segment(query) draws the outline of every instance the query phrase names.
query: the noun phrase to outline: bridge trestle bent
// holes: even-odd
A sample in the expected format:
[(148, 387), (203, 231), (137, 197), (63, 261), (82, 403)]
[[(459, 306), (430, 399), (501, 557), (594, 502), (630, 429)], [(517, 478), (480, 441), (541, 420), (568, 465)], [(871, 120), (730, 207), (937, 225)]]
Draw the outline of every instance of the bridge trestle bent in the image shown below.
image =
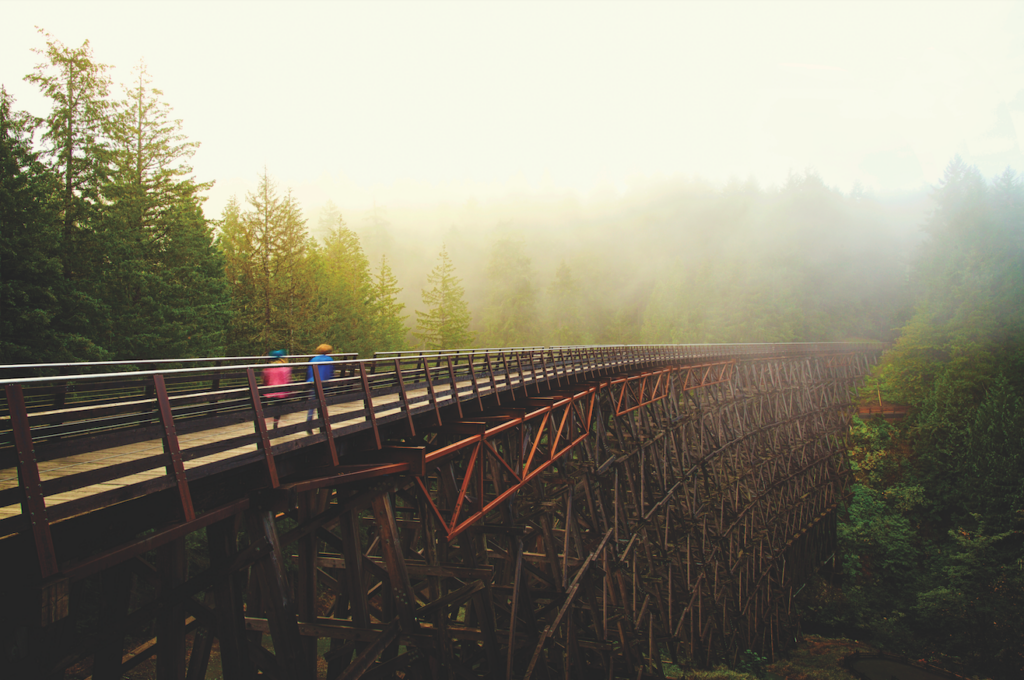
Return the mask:
[[(202, 678), (216, 639), (225, 680), (263, 675), (287, 680), (407, 677), (442, 678), (663, 677), (662, 659), (703, 665), (734, 661), (748, 648), (772, 657), (788, 645), (797, 624), (792, 602), (795, 590), (835, 551), (836, 510), (849, 493), (846, 443), (853, 388), (868, 368), (866, 352), (710, 357), (673, 363), (652, 361), (624, 373), (603, 369), (568, 349), (550, 363), (505, 370), (507, 391), (496, 390), (494, 364), (507, 358), (490, 355), (460, 371), (460, 357), (424, 365), (430, 390), (446, 376), (465, 400), (413, 413), (404, 383), (399, 386), (398, 418), (384, 412), (358, 437), (329, 435), (307, 448), (312, 466), (284, 465), (271, 485), (264, 474), (248, 496), (194, 516), (188, 554), (184, 532), (163, 541), (152, 566), (141, 544), (79, 561), (79, 582), (101, 578), (102, 626), (70, 643), (55, 641), (75, 623), (66, 619), (38, 629), (18, 668), (48, 678), (59, 666), (39, 661), (40, 650), (77, 647), (93, 658), (94, 678), (117, 678), (139, 655), (117, 661), (127, 632), (153, 621), (156, 637), (139, 649), (157, 656), (162, 677)], [(363, 367), (352, 377), (362, 383), (370, 411), (373, 374)], [(328, 400), (318, 382), (316, 399), (325, 414)], [(196, 629), (190, 655), (185, 654), (186, 631)], [(167, 468), (182, 479), (179, 459)], [(210, 507), (199, 490), (196, 507)]]

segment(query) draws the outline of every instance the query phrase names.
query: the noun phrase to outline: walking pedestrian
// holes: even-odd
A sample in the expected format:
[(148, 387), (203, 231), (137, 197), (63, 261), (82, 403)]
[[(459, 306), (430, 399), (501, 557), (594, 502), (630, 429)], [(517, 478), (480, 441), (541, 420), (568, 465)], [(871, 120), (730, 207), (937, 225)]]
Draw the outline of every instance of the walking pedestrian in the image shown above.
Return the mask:
[[(285, 357), (286, 351), (282, 349), (269, 352), (269, 356), (274, 359), (271, 365), (264, 369), (262, 375), (265, 386), (274, 386), (288, 384), (291, 378), (291, 367), (284, 365), (288, 362)], [(285, 398), (289, 396), (289, 392), (276, 392), (266, 394), (266, 396), (271, 403)], [(273, 428), (278, 429), (281, 415), (278, 412), (273, 419)]]
[[(307, 383), (314, 383), (314, 370), (318, 371), (321, 382), (331, 380), (334, 376), (335, 367), (333, 363), (328, 363), (334, 360), (328, 355), (333, 351), (333, 347), (328, 344), (321, 344), (316, 349), (316, 355), (311, 358), (307, 371)], [(307, 433), (312, 435), (312, 427), (311, 423), (315, 409), (309, 409), (307, 416)], [(316, 397), (315, 388), (310, 391), (311, 397)], [(317, 366), (314, 364), (322, 364)]]

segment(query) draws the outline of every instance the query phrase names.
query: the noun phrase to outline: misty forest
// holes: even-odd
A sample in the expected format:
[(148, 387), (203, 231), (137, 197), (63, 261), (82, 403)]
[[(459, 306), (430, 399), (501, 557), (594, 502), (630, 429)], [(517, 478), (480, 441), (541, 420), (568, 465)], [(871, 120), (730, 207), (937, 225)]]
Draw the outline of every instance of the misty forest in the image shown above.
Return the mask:
[(1024, 675), (1024, 392), (1024, 184), (1013, 170), (989, 179), (956, 157), (928, 193), (880, 196), (860, 189), (841, 192), (812, 170), (794, 172), (782, 186), (760, 186), (753, 178), (714, 185), (696, 178), (590, 203), (524, 198), (503, 204), (454, 206), (420, 225), (382, 205), (367, 215), (349, 216), (342, 195), (309, 215), (269, 168), (252, 168), (252, 187), (215, 216), (204, 213), (204, 192), (215, 178), (195, 178), (189, 161), (197, 148), (142, 63), (119, 85), (86, 44), (72, 48), (47, 35), (37, 69), (26, 76), (52, 104), (37, 117), (0, 90), (0, 364), (258, 355), (277, 349), (309, 354), (320, 342), (365, 357), (384, 350), (511, 346), (877, 340), (892, 344), (862, 390), (861, 398), (908, 406), (910, 415), (898, 423), (855, 420), (850, 442), (855, 491), (840, 524), (841, 563), (835, 573), (820, 577), (799, 595), (805, 631), (867, 640), (886, 650), (950, 660), (978, 673), (1007, 678)]

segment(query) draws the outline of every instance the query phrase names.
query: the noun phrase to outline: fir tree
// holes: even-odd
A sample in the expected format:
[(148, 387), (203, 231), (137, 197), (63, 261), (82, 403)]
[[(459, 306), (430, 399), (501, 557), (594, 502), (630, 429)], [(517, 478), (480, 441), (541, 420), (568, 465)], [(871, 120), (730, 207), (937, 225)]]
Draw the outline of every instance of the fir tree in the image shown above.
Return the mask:
[(144, 65), (140, 64), (124, 101), (117, 104), (109, 126), (111, 173), (103, 191), (107, 204), (103, 220), (104, 251), (119, 265), (102, 271), (102, 297), (111, 308), (111, 325), (105, 346), (124, 358), (195, 356), (222, 352), (227, 300), (222, 257), (213, 244), (212, 235), (201, 210), (201, 192), (213, 184), (194, 182), (188, 162), (199, 144), (185, 139), (180, 120), (170, 119), (170, 107), (160, 99), (162, 92), (153, 86)]
[(454, 349), (468, 346), (473, 342), (474, 334), (469, 331), (471, 316), (464, 298), (464, 291), (460, 280), (455, 274), (455, 268), (448, 254), (446, 247), (442, 247), (437, 265), (428, 276), (428, 283), (431, 287), (422, 291), (422, 301), (427, 308), (426, 312), (416, 311), (417, 325), (414, 335), (426, 349)]
[(232, 319), (228, 329), (228, 348), (231, 353), (262, 353), (269, 348), (294, 347), (307, 324), (315, 290), (307, 256), (307, 236), (305, 223), (298, 206), (290, 192), (282, 199), (265, 169), (256, 191), (248, 193), (246, 201), (250, 209), (243, 212), (235, 200), (226, 207), (221, 225), (221, 243), (225, 256), (226, 275), (231, 295)]
[(386, 256), (382, 256), (379, 270), (373, 275), (371, 288), (372, 302), (374, 347), (376, 351), (397, 351), (405, 348), (405, 338), (408, 330), (404, 323), (407, 316), (401, 313), (405, 306), (396, 299), (401, 291), (396, 277), (387, 262)]
[(487, 345), (496, 347), (525, 346), (536, 343), (538, 331), (538, 317), (536, 291), (533, 282), (534, 277), (530, 258), (526, 254), (524, 243), (520, 240), (505, 238), (497, 241), (492, 247), (490, 260), (487, 270), (487, 282), (488, 288), (487, 305), (484, 311), (484, 323)]
[(72, 253), (80, 254), (81, 246), (74, 237), (81, 231), (91, 228), (93, 215), (100, 202), (100, 191), (107, 173), (108, 158), (104, 134), (104, 128), (109, 110), (108, 99), (110, 80), (106, 73), (108, 66), (94, 61), (89, 41), (76, 48), (66, 46), (40, 29), (46, 40), (46, 48), (34, 50), (45, 58), (25, 79), (39, 86), (43, 94), (52, 101), (53, 109), (43, 121), (42, 139), (45, 153), (60, 181), (60, 206), (64, 235), (64, 258), (66, 274), (73, 270), (68, 265), (82, 259), (72, 257)]
[(364, 253), (358, 237), (345, 223), (340, 213), (333, 213), (333, 224), (321, 223), (321, 228), (326, 230), (322, 246), (316, 248), (313, 254), (317, 293), (317, 311), (310, 327), (309, 344), (316, 344), (324, 341), (318, 338), (329, 338), (337, 351), (355, 351), (364, 357), (373, 351), (373, 338), (369, 263)]
[(580, 287), (569, 266), (562, 260), (556, 272), (555, 278), (549, 286), (548, 292), (551, 308), (549, 312), (550, 343), (556, 345), (574, 345), (582, 343), (584, 337), (580, 306)]
[(0, 363), (20, 363), (54, 361), (71, 358), (65, 346), (67, 339), (58, 336), (54, 329), (53, 321), (60, 311), (57, 293), (62, 276), (59, 247), (61, 231), (54, 199), (58, 186), (55, 178), (41, 162), (31, 146), (32, 120), (27, 114), (12, 111), (13, 101), (4, 88), (0, 88)]
[(106, 73), (108, 66), (94, 61), (88, 40), (78, 48), (67, 47), (42, 30), (47, 48), (34, 50), (44, 58), (25, 79), (35, 84), (52, 103), (51, 113), (42, 122), (43, 157), (59, 182), (56, 220), (62, 229), (58, 240), (63, 276), (54, 282), (54, 291), (62, 309), (53, 320), (54, 329), (63, 337), (77, 339), (67, 349), (78, 359), (102, 359), (110, 356), (96, 343), (109, 323), (110, 313), (100, 298), (98, 289), (99, 267), (106, 259), (97, 231), (99, 213), (102, 207), (101, 191), (107, 176), (109, 159), (104, 133), (109, 109), (108, 95), (110, 81)]

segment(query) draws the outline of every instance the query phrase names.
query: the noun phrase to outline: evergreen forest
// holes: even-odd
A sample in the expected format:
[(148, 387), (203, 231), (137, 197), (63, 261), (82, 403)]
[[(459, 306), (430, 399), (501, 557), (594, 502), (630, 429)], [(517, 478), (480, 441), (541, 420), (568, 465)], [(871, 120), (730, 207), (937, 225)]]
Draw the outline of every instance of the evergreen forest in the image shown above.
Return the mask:
[(536, 345), (877, 340), (892, 344), (862, 390), (862, 397), (909, 406), (909, 416), (898, 423), (855, 420), (851, 438), (855, 486), (840, 527), (841, 564), (799, 595), (805, 629), (852, 636), (894, 651), (939, 658), (1000, 678), (1024, 677), (1024, 410), (1024, 183), (1011, 169), (992, 179), (955, 157), (929, 194), (881, 197), (862, 190), (839, 191), (812, 170), (793, 174), (779, 187), (735, 180), (716, 187), (694, 178), (601, 204), (535, 200), (527, 207), (471, 206), (432, 215), (428, 224), (378, 210), (354, 227), (332, 202), (308, 218), (291, 190), (275, 181), (271, 168), (253, 168), (252, 186), (217, 215), (206, 215), (203, 197), (215, 178), (196, 178), (190, 163), (199, 143), (190, 139), (143, 62), (116, 86), (112, 68), (97, 61), (88, 42), (73, 48), (43, 33), (38, 68), (25, 76), (50, 102), (50, 111), (28, 113), (0, 86), (0, 364), (261, 355), (275, 349), (307, 354), (322, 341), (365, 357), (382, 350)]

